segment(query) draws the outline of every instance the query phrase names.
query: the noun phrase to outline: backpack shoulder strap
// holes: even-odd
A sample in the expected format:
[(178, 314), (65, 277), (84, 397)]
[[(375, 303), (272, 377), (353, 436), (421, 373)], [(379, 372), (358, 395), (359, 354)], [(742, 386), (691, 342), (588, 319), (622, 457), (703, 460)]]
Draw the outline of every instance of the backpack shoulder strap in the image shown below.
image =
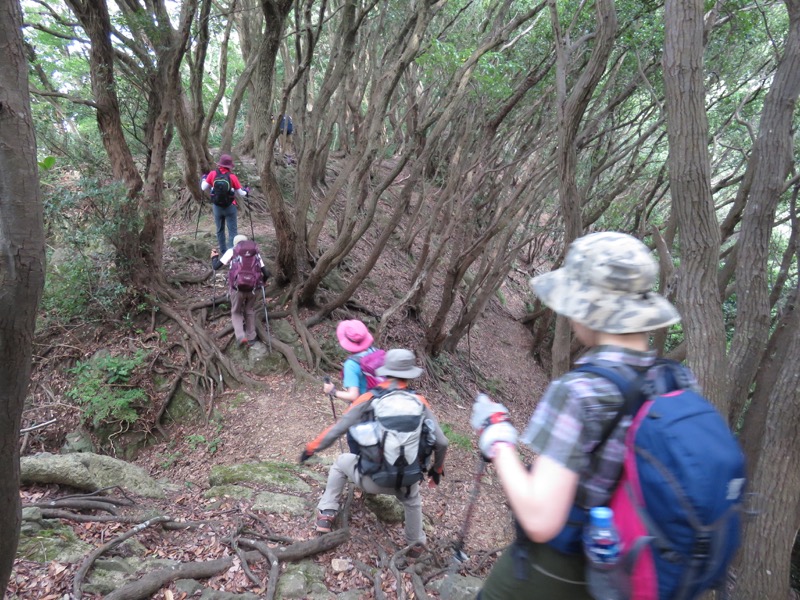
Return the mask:
[(606, 379), (615, 385), (623, 395), (624, 401), (622, 406), (611, 421), (607, 424), (602, 433), (600, 440), (590, 454), (597, 454), (602, 449), (618, 425), (625, 416), (633, 416), (643, 404), (646, 398), (642, 390), (642, 385), (645, 372), (637, 373), (636, 378), (626, 377), (617, 370), (593, 364), (583, 364), (572, 371), (575, 372), (595, 374)]

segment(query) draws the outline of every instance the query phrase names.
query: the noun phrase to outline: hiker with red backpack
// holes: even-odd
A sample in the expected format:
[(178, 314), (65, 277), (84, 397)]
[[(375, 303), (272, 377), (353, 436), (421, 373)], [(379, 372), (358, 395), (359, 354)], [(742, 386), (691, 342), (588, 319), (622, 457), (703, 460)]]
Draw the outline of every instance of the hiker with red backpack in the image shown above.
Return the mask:
[(249, 346), (256, 341), (255, 318), (256, 291), (264, 285), (270, 274), (261, 257), (257, 244), (241, 234), (233, 238), (233, 246), (226, 251), (221, 257), (215, 248), (211, 252), (212, 268), (216, 271), (224, 265), (230, 265), (229, 276), (229, 290), (231, 301), (231, 318), (237, 343), (241, 346)]
[[(385, 352), (373, 347), (374, 340), (366, 325), (361, 320), (343, 320), (337, 326), (337, 337), (341, 347), (352, 354), (344, 362), (342, 372), (342, 383), (343, 389), (337, 391), (333, 383), (327, 382), (323, 384), (323, 392), (336, 398), (352, 403), (369, 389), (381, 382), (383, 378), (377, 375), (375, 370), (382, 366), (385, 356)], [(358, 446), (348, 432), (347, 439), (348, 446), (353, 454), (358, 452)]]
[[(517, 523), (517, 538), (496, 562), (477, 598), (481, 600), (513, 599), (692, 600), (711, 588), (725, 588), (727, 569), (740, 542), (740, 514), (745, 477), (743, 453), (722, 416), (700, 395), (698, 385), (688, 367), (658, 358), (649, 348), (649, 332), (677, 323), (681, 316), (666, 299), (652, 291), (659, 269), (648, 248), (637, 239), (621, 233), (603, 232), (584, 236), (571, 244), (562, 268), (530, 279), (531, 288), (544, 304), (569, 319), (574, 334), (589, 351), (576, 361), (578, 367), (551, 383), (536, 408), (521, 439), (537, 456), (530, 470), (520, 461), (516, 446), (519, 437), (504, 406), (481, 394), (475, 401), (471, 418), (483, 457), (494, 465)], [(592, 537), (601, 528), (605, 537)]]
[(211, 171), (205, 175), (201, 183), (201, 190), (206, 191), (211, 190), (212, 207), (220, 253), (224, 256), (229, 247), (226, 243), (225, 229), (227, 224), (228, 236), (231, 248), (235, 245), (233, 241), (238, 232), (237, 217), (238, 208), (236, 198), (243, 198), (247, 196), (247, 192), (242, 186), (237, 176), (232, 172), (234, 165), (232, 157), (227, 154), (222, 154), (217, 164), (218, 169)]
[(369, 494), (394, 495), (404, 506), (404, 533), (409, 549), (406, 556), (415, 558), (422, 554), (426, 538), (422, 523), (420, 484), (427, 471), (430, 486), (438, 485), (444, 474), (444, 463), (448, 442), (426, 399), (410, 389), (410, 381), (419, 377), (424, 371), (416, 365), (414, 353), (405, 349), (392, 349), (386, 353), (384, 365), (377, 369), (377, 374), (386, 379), (376, 387), (359, 396), (338, 420), (305, 446), (300, 458), (300, 464), (333, 444), (343, 433), (350, 431), (360, 447), (360, 454), (344, 453), (337, 458), (330, 469), (326, 487), (317, 507), (316, 531), (323, 534), (331, 531), (338, 512), (340, 496), (349, 480)]

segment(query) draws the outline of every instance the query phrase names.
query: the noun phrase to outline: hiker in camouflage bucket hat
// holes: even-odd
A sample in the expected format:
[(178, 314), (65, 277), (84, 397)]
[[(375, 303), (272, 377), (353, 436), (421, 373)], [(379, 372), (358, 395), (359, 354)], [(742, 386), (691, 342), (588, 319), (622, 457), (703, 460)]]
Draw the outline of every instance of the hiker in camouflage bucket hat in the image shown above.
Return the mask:
[[(517, 536), (511, 547), (497, 559), (478, 596), (479, 600), (530, 600), (534, 599), (591, 600), (585, 579), (586, 560), (581, 549), (582, 525), (590, 508), (607, 505), (621, 473), (625, 435), (632, 419), (628, 416), (615, 420), (625, 402), (617, 386), (597, 373), (571, 371), (552, 382), (537, 404), (524, 433), (519, 436), (506, 407), (481, 394), (475, 399), (470, 423), (478, 435), (482, 455), (493, 464), (517, 521)], [(658, 265), (645, 245), (629, 235), (611, 232), (594, 233), (574, 241), (561, 268), (533, 278), (529, 284), (536, 295), (554, 311), (569, 318), (574, 334), (588, 350), (575, 364), (601, 366), (660, 380), (662, 366), (649, 346), (649, 331), (676, 323), (681, 317), (668, 301), (652, 291), (658, 272)], [(529, 470), (521, 461), (516, 446), (519, 439), (538, 456)], [(682, 388), (697, 389), (696, 380), (686, 368), (677, 384)]]
[(672, 304), (652, 290), (658, 274), (658, 265), (645, 245), (634, 237), (617, 232), (602, 232), (588, 235), (578, 239), (570, 246), (563, 268), (530, 279), (530, 285), (534, 293), (551, 309), (593, 330), (617, 334), (648, 331), (677, 323), (681, 318)]

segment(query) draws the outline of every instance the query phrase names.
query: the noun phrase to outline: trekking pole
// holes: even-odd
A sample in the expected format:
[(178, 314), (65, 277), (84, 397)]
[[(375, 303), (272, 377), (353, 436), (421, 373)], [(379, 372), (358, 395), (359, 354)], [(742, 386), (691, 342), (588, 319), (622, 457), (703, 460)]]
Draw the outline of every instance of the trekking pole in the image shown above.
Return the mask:
[[(199, 222), (201, 217), (203, 204), (204, 204), (203, 200), (202, 199), (199, 203), (197, 220), (196, 225), (196, 229), (194, 237), (195, 241), (196, 240), (199, 228)], [(200, 181), (201, 187), (205, 177), (205, 176), (201, 178), (201, 183)], [(202, 193), (202, 187), (201, 189), (201, 195)]]
[(265, 320), (269, 353), (272, 354), (271, 341), (271, 336), (268, 317), (267, 308), (267, 302), (265, 292), (263, 284), (261, 287), (262, 291), (262, 296), (264, 304)]
[(475, 505), (478, 495), (483, 474), (484, 474), (487, 462), (482, 456), (479, 456), (479, 463), (475, 474), (474, 481), (466, 511), (462, 527), (456, 540), (453, 545), (455, 560), (460, 563), (466, 562), (470, 557), (464, 551), (464, 542), (469, 528)]
[(251, 228), (251, 240), (255, 241), (254, 229), (253, 225), (252, 212), (252, 206), (249, 199), (249, 188), (246, 188), (246, 194), (245, 198), (247, 206), (248, 212)]
[(212, 268), (212, 281), (213, 279), (212, 288), (212, 316), (215, 311), (216, 305), (216, 271)]
[[(335, 423), (338, 419), (336, 414), (334, 402), (334, 396), (332, 392), (328, 394)], [(341, 437), (339, 437), (338, 440), (340, 451), (342, 453), (344, 453), (343, 445), (342, 444)], [(331, 380), (329, 376), (324, 376), (324, 383), (331, 383)]]
[(203, 203), (201, 202), (198, 207), (198, 214), (196, 224), (196, 228), (194, 236), (195, 241), (196, 240), (199, 229), (199, 223), (201, 216)]

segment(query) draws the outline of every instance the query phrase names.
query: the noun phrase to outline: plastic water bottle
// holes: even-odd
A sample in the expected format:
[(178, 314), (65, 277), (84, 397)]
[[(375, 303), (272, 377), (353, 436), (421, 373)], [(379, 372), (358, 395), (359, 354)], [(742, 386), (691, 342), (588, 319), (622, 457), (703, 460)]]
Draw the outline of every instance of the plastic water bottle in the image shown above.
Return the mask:
[(622, 600), (624, 595), (617, 583), (618, 574), (615, 568), (620, 560), (622, 548), (619, 534), (613, 522), (613, 511), (606, 507), (595, 507), (590, 510), (590, 521), (584, 532), (584, 549), (587, 560), (586, 576), (589, 593), (596, 600)]

